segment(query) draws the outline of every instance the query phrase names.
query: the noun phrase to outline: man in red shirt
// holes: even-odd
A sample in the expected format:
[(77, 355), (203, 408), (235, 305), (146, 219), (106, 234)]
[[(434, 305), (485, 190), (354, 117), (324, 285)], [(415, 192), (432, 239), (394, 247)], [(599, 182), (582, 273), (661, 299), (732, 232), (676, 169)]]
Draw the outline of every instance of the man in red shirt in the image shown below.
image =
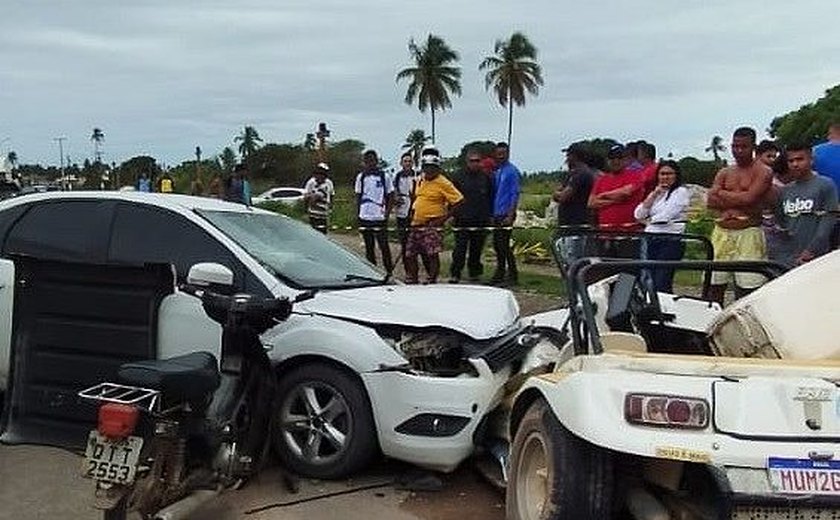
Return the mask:
[[(644, 228), (634, 217), (634, 209), (644, 198), (644, 191), (642, 181), (638, 171), (632, 171), (626, 167), (625, 147), (617, 143), (610, 148), (607, 158), (607, 170), (604, 175), (597, 177), (588, 201), (588, 207), (596, 211), (599, 228), (612, 231), (640, 231)], [(632, 258), (638, 258), (639, 245), (636, 241), (626, 240), (605, 240), (601, 256)]]

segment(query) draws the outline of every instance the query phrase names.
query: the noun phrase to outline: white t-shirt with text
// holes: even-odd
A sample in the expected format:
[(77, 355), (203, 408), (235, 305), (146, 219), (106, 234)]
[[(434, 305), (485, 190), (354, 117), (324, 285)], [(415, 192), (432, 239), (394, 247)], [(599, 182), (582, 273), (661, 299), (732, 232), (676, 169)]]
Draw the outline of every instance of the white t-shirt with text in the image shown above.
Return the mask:
[(354, 190), (357, 195), (361, 195), (361, 199), (359, 207), (359, 218), (363, 220), (385, 220), (386, 200), (388, 195), (393, 192), (393, 186), (390, 177), (382, 172), (378, 170), (372, 173), (368, 173), (362, 172), (357, 175)]

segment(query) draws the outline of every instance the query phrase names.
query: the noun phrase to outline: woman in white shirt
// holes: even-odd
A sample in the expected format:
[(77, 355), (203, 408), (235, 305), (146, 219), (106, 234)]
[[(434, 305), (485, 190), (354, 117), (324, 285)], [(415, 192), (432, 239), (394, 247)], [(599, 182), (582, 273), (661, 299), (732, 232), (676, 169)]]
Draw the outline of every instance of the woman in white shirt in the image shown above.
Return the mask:
[[(651, 233), (665, 233), (682, 234), (685, 229), (685, 213), (690, 203), (690, 194), (687, 188), (682, 185), (680, 167), (676, 161), (667, 160), (659, 163), (657, 170), (657, 187), (635, 208), (634, 215), (637, 220), (646, 224), (644, 231)], [(683, 241), (664, 238), (652, 238), (647, 241), (647, 257), (652, 260), (679, 260), (683, 257), (685, 246)], [(674, 269), (659, 269), (652, 270), (652, 276), (656, 290), (669, 293), (673, 292), (673, 284)]]

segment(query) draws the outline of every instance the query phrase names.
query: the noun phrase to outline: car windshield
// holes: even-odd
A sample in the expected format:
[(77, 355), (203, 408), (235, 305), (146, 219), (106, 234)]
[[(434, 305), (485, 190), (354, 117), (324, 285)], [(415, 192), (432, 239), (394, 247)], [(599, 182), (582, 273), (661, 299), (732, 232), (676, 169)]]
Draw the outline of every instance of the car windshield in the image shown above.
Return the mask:
[(310, 227), (287, 217), (275, 214), (198, 210), (197, 213), (242, 247), (259, 262), (279, 278), (299, 288), (313, 289), (322, 288), (346, 288), (364, 285), (376, 285), (384, 283), (384, 275), (362, 259), (341, 247)]

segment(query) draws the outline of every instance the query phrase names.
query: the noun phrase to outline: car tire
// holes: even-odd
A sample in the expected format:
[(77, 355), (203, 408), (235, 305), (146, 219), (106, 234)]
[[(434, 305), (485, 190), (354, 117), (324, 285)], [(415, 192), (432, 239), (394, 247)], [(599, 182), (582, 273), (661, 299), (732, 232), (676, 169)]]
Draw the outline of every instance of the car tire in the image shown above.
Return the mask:
[(555, 520), (571, 518), (607, 520), (612, 517), (613, 478), (611, 454), (605, 450), (594, 446), (575, 436), (562, 425), (544, 400), (540, 399), (528, 408), (517, 429), (511, 451), (510, 468), (506, 492), (507, 518), (513, 520)]
[(359, 471), (369, 464), (378, 451), (378, 446), (371, 408), (366, 392), (359, 381), (342, 369), (326, 363), (313, 363), (297, 367), (279, 376), (272, 434), (272, 442), (277, 456), (288, 470), (306, 477), (324, 479), (338, 479)]

